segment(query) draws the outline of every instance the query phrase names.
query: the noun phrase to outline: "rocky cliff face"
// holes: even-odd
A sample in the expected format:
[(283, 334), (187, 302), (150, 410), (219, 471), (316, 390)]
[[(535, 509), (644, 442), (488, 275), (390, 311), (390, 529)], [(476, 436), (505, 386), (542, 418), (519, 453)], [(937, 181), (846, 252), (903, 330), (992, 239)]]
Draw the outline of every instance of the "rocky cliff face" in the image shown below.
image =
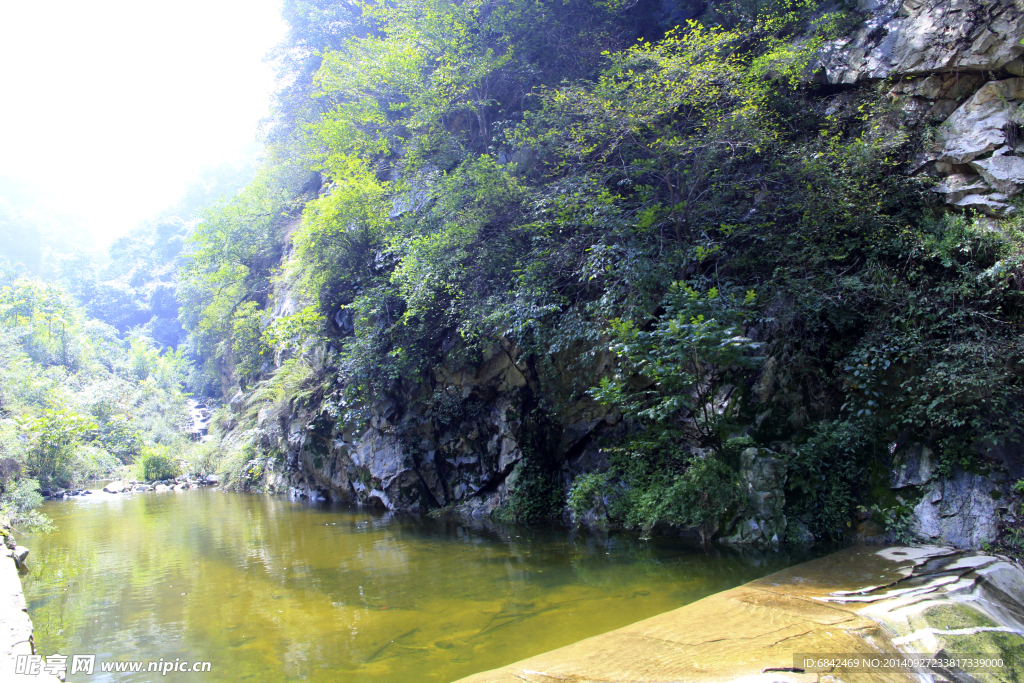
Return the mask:
[[(297, 496), (379, 506), (392, 510), (454, 506), (473, 515), (485, 514), (505, 502), (518, 477), (516, 466), (539, 433), (566, 490), (574, 475), (601, 465), (595, 437), (615, 431), (619, 417), (572, 388), (567, 370), (553, 380), (565, 398), (555, 411), (537, 403), (542, 382), (531, 358), (512, 343), (504, 340), (473, 361), (459, 360), (458, 349), (450, 348), (421, 393), (373, 406), (367, 428), (357, 432), (346, 430), (325, 414), (305, 410), (286, 417), (261, 415), (262, 447), (281, 456), (264, 474), (267, 487)], [(827, 84), (834, 111), (848, 104), (857, 89), (884, 87), (894, 103), (933, 131), (913, 170), (939, 178), (935, 188), (952, 210), (974, 209), (998, 217), (1015, 212), (1010, 200), (1024, 189), (1024, 0), (927, 2), (867, 1), (860, 6), (865, 21), (852, 35), (827, 45), (819, 54), (812, 79)], [(903, 458), (903, 469), (894, 475), (891, 488), (897, 493), (912, 492), (919, 499), (912, 522), (919, 535), (961, 546), (975, 546), (992, 537), (999, 511), (995, 492), (1007, 488), (1004, 480), (980, 474), (961, 473), (942, 481), (918, 451)], [(776, 544), (787, 535), (784, 508), (785, 462), (772, 452), (749, 449), (743, 453), (742, 473), (748, 501), (746, 516), (719, 532), (735, 543)], [(597, 358), (591, 371), (598, 377), (609, 359)]]
[(934, 74), (1007, 73), (1019, 76), (1024, 75), (1023, 51), (1024, 27), (1020, 20), (1024, 5), (1020, 0), (1002, 0), (995, 2), (981, 2), (977, 0), (861, 0), (857, 7), (867, 15), (864, 24), (849, 36), (832, 43), (821, 53), (822, 80), (834, 84), (857, 84), (894, 77), (909, 78)]
[(478, 362), (458, 362), (455, 353), (434, 370), (428, 389), (399, 403), (390, 401), (374, 406), (368, 428), (359, 432), (346, 431), (305, 411), (277, 421), (263, 420), (264, 448), (284, 454), (278, 465), (268, 473), (266, 483), (272, 490), (287, 491), (293, 496), (377, 506), (393, 511), (456, 506), (473, 516), (488, 513), (503, 503), (516, 480), (516, 467), (538, 433), (555, 442), (544, 447), (554, 455), (553, 470), (567, 473), (582, 460), (595, 457), (593, 436), (617, 424), (617, 416), (587, 398), (572, 403), (560, 412), (561, 419), (547, 417), (534, 398), (539, 382), (538, 374), (517, 346), (506, 342), (493, 345)]
[(848, 38), (831, 43), (821, 54), (816, 79), (835, 85), (863, 85), (891, 79), (890, 93), (905, 109), (919, 115), (922, 124), (936, 126), (934, 141), (920, 156), (918, 170), (942, 178), (935, 188), (953, 208), (974, 209), (993, 216), (1007, 216), (1015, 210), (1007, 201), (1024, 190), (1024, 138), (1021, 134), (1024, 116), (1024, 4), (1021, 0), (984, 3), (976, 0), (881, 2), (866, 0), (861, 5), (868, 15), (863, 26)]

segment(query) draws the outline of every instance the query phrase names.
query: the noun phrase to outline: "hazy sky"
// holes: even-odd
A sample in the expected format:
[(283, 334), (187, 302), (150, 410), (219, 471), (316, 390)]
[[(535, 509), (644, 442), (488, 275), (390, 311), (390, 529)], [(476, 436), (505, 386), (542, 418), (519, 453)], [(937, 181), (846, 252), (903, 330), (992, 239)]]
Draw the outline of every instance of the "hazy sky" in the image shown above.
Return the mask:
[(262, 56), (285, 36), (280, 15), (280, 0), (46, 0), (0, 0), (0, 175), (14, 176), (42, 191), (54, 206), (79, 215), (106, 238), (124, 233), (138, 221), (173, 203), (185, 184), (201, 167), (232, 158), (254, 143), (258, 121), (267, 114), (274, 75)]

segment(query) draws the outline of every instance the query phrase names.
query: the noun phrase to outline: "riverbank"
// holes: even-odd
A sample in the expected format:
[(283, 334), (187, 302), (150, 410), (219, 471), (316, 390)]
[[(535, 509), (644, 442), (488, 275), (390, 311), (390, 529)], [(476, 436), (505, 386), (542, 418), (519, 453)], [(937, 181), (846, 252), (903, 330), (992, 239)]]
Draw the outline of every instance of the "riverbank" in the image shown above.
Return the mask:
[(503, 667), (464, 678), (457, 683), (549, 683), (555, 681), (723, 681), (809, 683), (828, 673), (832, 681), (858, 682), (921, 681), (916, 673), (875, 667), (858, 672), (835, 667), (795, 666), (795, 654), (834, 658), (877, 657), (886, 655), (936, 653), (1004, 655), (1004, 665), (972, 678), (954, 670), (930, 671), (924, 680), (945, 681), (974, 680), (1017, 681), (1024, 661), (1024, 572), (1008, 558), (939, 547), (877, 549), (856, 547), (786, 569), (766, 577), (629, 626)]
[(53, 500), (59, 500), (77, 497), (83, 497), (98, 494), (115, 494), (137, 492), (151, 492), (182, 491), (192, 489), (219, 485), (221, 479), (216, 475), (210, 475), (203, 477), (184, 475), (174, 478), (147, 481), (129, 480), (113, 480), (99, 488), (94, 489), (80, 488), (44, 490), (44, 497)]
[[(36, 681), (50, 683), (57, 683), (61, 680), (55, 676), (41, 672), (35, 677), (16, 674), (16, 662), (19, 655), (31, 655), (36, 654), (33, 635), (33, 625), (27, 611), (27, 606), (17, 566), (25, 561), (24, 548), (13, 549), (4, 543), (0, 543), (0, 681)], [(6, 533), (10, 533), (9, 528), (5, 528)]]

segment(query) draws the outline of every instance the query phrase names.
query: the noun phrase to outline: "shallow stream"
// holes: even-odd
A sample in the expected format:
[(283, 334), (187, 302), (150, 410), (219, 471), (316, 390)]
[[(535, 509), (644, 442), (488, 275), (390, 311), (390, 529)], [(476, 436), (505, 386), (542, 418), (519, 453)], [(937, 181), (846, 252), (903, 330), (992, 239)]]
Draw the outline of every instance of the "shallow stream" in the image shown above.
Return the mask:
[[(674, 608), (810, 558), (770, 552), (743, 554), (720, 550), (706, 551), (665, 539), (643, 541), (628, 535), (595, 536), (562, 529), (536, 530), (305, 504), (280, 497), (234, 494), (208, 489), (179, 492), (100, 495), (43, 505), (58, 530), (20, 541), (31, 549), (31, 570), (22, 580), (40, 654), (97, 654), (94, 675), (68, 675), (68, 681), (289, 681), (444, 682), (516, 661)], [(156, 660), (210, 661), (207, 673), (103, 673), (102, 662)]]

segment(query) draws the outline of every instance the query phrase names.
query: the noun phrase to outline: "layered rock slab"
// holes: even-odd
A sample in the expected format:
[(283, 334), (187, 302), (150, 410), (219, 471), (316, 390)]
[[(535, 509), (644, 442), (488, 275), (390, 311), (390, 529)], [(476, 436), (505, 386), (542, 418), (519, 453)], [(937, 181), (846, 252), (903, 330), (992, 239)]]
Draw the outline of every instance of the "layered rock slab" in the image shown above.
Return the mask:
[(823, 45), (809, 73), (811, 79), (835, 85), (853, 85), (892, 79), (888, 94), (905, 112), (924, 122), (941, 125), (937, 130), (937, 146), (926, 150), (918, 169), (942, 179), (934, 188), (950, 206), (998, 218), (1012, 216), (1017, 210), (1010, 200), (1024, 191), (1024, 161), (1020, 133), (1024, 118), (1024, 0), (859, 0), (863, 23), (855, 32)]
[(932, 546), (923, 548), (853, 548), (797, 566), (635, 624), (503, 667), (462, 679), (459, 683), (546, 683), (551, 681), (598, 682), (738, 681), (792, 683), (807, 681), (921, 681), (919, 674), (893, 671), (811, 673), (794, 670), (794, 654), (838, 655), (922, 652), (917, 646), (941, 644), (917, 636), (943, 631), (928, 624), (928, 608), (939, 607), (964, 613), (996, 599), (1002, 607), (982, 606), (987, 618), (1010, 634), (1014, 629), (1020, 605), (1014, 586), (1024, 586), (1024, 572), (1008, 559)]
[(998, 71), (1003, 69), (1020, 76), (1020, 59), (1024, 49), (1024, 23), (1020, 19), (1024, 4), (1021, 0), (1003, 0), (992, 2), (973, 0), (861, 0), (859, 7), (869, 14), (866, 23), (851, 36), (835, 41), (819, 57), (825, 80), (835, 84), (847, 84), (899, 75), (913, 75), (943, 72)]

